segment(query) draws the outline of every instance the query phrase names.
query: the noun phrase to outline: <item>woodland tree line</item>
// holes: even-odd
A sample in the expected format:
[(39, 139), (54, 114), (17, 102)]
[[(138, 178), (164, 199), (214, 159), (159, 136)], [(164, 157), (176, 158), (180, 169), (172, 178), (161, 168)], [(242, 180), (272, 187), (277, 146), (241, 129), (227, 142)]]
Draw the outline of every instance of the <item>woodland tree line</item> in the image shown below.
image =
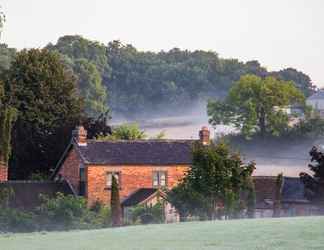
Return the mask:
[[(276, 72), (269, 72), (256, 61), (243, 63), (235, 59), (222, 59), (213, 51), (188, 51), (175, 48), (169, 51), (153, 52), (143, 52), (130, 45), (126, 45), (118, 41), (110, 42), (107, 46), (78, 36), (63, 36), (54, 44), (49, 44), (43, 49), (34, 49), (18, 51), (4, 44), (0, 44), (0, 72), (2, 93), (0, 103), (7, 111), (7, 118), (15, 121), (12, 125), (12, 153), (10, 158), (6, 156), (9, 166), (10, 179), (39, 178), (35, 175), (49, 175), (68, 144), (71, 136), (71, 131), (77, 124), (82, 123), (86, 126), (90, 138), (110, 135), (111, 131), (107, 124), (108, 113), (119, 114), (129, 117), (164, 112), (172, 113), (176, 110), (184, 110), (197, 101), (226, 96), (233, 85), (243, 75), (250, 73), (261, 77), (272, 76), (279, 79), (289, 80), (308, 97), (315, 89), (308, 75), (291, 68)], [(4, 147), (3, 151), (9, 150)]]
[[(292, 81), (308, 97), (315, 88), (309, 76), (293, 68), (289, 68), (274, 72), (270, 72), (257, 61), (249, 61), (244, 63), (236, 59), (221, 59), (216, 52), (199, 50), (195, 51), (182, 50), (177, 48), (166, 51), (154, 52), (137, 50), (134, 46), (117, 41), (110, 42), (106, 45), (95, 41), (88, 40), (80, 36), (64, 36), (59, 38), (56, 44), (47, 44), (46, 49), (59, 53), (63, 62), (77, 78), (78, 91), (85, 101), (85, 110), (89, 116), (98, 116), (109, 108), (115, 114), (120, 114), (130, 118), (141, 115), (156, 115), (162, 112), (169, 114), (179, 110), (183, 111), (198, 101), (217, 97), (221, 98), (225, 97), (235, 81), (245, 74), (254, 74), (261, 77), (272, 76), (285, 81)], [(16, 51), (3, 44), (0, 49), (1, 70), (8, 68), (15, 55)]]

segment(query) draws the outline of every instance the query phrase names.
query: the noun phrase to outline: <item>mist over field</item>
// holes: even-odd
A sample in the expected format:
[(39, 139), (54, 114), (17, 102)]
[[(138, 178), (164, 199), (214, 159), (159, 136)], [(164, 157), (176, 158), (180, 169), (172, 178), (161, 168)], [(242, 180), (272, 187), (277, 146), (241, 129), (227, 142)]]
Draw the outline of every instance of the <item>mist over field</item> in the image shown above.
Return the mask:
[[(244, 161), (255, 161), (257, 168), (254, 175), (276, 175), (283, 172), (285, 176), (298, 176), (301, 171), (307, 172), (310, 159), (308, 152), (315, 145), (321, 147), (324, 143), (324, 139), (319, 138), (317, 139), (311, 139), (288, 141), (276, 143), (272, 141), (260, 141), (256, 144), (252, 143), (234, 143), (231, 145), (233, 149), (238, 151), (242, 154)], [(138, 123), (140, 128), (144, 130), (146, 134), (152, 137), (163, 131), (166, 139), (198, 139), (198, 133), (202, 126), (208, 126), (210, 130), (212, 138), (216, 139), (223, 135), (237, 132), (234, 127), (221, 125), (214, 128), (208, 123), (208, 118), (206, 110), (206, 102), (201, 101), (193, 105), (185, 111), (177, 110), (170, 110), (169, 115), (165, 113), (159, 114), (153, 112), (144, 116), (139, 116), (139, 119), (130, 119), (117, 114), (112, 118), (111, 125), (117, 125), (123, 123)]]

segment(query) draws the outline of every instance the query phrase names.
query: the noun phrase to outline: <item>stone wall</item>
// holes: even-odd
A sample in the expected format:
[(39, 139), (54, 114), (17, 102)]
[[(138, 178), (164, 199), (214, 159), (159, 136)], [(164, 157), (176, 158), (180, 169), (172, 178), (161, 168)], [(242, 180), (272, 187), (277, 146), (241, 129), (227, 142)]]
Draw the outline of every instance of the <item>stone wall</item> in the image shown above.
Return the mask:
[(171, 188), (178, 184), (181, 179), (183, 178), (189, 167), (185, 165), (156, 166), (143, 165), (119, 166), (97, 166), (91, 165), (86, 168), (87, 169), (86, 176), (87, 187), (86, 191), (86, 195), (88, 199), (88, 204), (90, 205), (97, 201), (103, 202), (105, 204), (110, 204), (110, 190), (107, 186), (107, 172), (120, 172), (120, 198), (121, 200), (125, 198), (135, 191), (140, 188), (153, 188), (153, 171), (167, 171), (167, 188)]

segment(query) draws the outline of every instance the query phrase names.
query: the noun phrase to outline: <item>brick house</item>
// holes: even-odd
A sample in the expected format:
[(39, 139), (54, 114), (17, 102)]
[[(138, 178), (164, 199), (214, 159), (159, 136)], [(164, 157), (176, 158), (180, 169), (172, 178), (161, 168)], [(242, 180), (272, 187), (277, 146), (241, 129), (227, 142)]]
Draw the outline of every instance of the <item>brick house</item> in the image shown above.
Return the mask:
[[(110, 200), (112, 177), (114, 175), (119, 184), (121, 201), (128, 199), (137, 192), (142, 189), (152, 189), (156, 190), (165, 189), (170, 189), (179, 183), (186, 173), (190, 166), (192, 158), (191, 153), (193, 140), (145, 140), (125, 141), (121, 140), (111, 141), (87, 140), (87, 131), (81, 126), (73, 130), (73, 135), (71, 141), (56, 167), (52, 176), (52, 180), (65, 180), (69, 182), (77, 194), (85, 196), (89, 206), (99, 201), (105, 204), (109, 204)], [(207, 127), (203, 127), (199, 133), (200, 141), (204, 144), (209, 143), (209, 131)]]

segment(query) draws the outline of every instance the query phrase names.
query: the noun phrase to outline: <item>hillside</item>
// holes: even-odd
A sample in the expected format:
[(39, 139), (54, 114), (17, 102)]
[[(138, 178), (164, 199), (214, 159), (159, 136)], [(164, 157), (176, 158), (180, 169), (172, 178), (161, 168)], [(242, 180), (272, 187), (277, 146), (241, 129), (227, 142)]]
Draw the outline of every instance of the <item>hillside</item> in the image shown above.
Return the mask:
[(195, 222), (175, 224), (124, 227), (120, 228), (99, 230), (45, 233), (6, 235), (0, 235), (0, 241), (1, 249), (12, 250), (20, 249), (29, 250), (50, 250), (54, 249), (85, 250), (101, 250), (108, 249), (113, 250), (118, 249), (129, 250), (168, 249), (176, 250), (180, 249), (193, 250), (201, 249), (234, 250), (252, 250), (283, 249), (287, 250), (324, 249), (324, 217), (305, 217), (299, 218), (261, 219), (206, 222)]

